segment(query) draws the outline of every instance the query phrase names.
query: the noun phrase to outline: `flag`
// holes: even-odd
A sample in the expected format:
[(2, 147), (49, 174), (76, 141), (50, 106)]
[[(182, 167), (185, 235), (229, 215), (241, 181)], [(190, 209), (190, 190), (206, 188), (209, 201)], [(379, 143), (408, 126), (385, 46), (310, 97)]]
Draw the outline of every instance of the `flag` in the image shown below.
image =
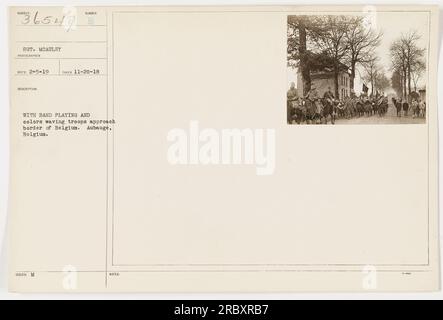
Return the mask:
[(367, 93), (369, 89), (363, 82), (363, 86), (362, 91), (365, 93)]

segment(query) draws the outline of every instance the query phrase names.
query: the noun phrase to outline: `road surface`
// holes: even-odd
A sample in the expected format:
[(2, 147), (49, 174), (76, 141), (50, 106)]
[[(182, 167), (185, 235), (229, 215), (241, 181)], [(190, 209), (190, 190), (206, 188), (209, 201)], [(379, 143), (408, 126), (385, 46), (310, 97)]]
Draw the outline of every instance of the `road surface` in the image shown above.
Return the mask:
[(335, 123), (338, 124), (425, 124), (427, 119), (423, 118), (413, 118), (410, 113), (406, 118), (402, 110), (402, 117), (397, 117), (396, 110), (394, 106), (390, 104), (387, 114), (385, 116), (381, 117), (377, 115), (357, 117), (350, 119), (337, 119)]

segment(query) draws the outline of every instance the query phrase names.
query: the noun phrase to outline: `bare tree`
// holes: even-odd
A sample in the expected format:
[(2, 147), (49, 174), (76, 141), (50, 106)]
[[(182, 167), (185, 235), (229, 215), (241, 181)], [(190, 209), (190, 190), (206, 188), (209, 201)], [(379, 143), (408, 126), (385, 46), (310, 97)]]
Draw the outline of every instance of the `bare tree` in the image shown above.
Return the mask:
[(312, 40), (320, 51), (330, 57), (333, 62), (333, 68), (335, 92), (335, 96), (339, 97), (339, 73), (342, 68), (341, 64), (343, 63), (344, 59), (348, 53), (349, 48), (346, 37), (350, 27), (350, 21), (349, 17), (343, 16), (332, 16), (321, 16), (316, 19), (321, 19), (323, 27), (311, 30), (310, 35)]
[(400, 38), (392, 43), (390, 48), (391, 62), (392, 64), (391, 69), (399, 74), (399, 76), (401, 83), (401, 97), (404, 98), (407, 96), (407, 61), (406, 56), (407, 54), (405, 49)]
[(376, 91), (382, 94), (386, 91), (385, 90), (391, 86), (390, 81), (387, 77), (386, 78), (385, 72), (382, 68), (377, 74), (376, 76), (375, 83), (375, 87)]
[(372, 55), (368, 57), (368, 61), (363, 64), (364, 72), (363, 80), (371, 84), (371, 94), (374, 95), (376, 91), (376, 87), (377, 79), (378, 78), (380, 73), (381, 73), (381, 69), (379, 65), (379, 58), (376, 56)]
[(362, 65), (371, 61), (373, 52), (380, 43), (383, 35), (381, 31), (377, 33), (372, 29), (364, 26), (364, 17), (352, 17), (349, 22), (349, 29), (345, 36), (348, 49), (348, 54), (347, 59), (349, 63), (351, 73), (350, 76), (350, 85), (351, 89), (354, 89), (354, 82), (356, 74), (356, 67), (358, 64)]
[(412, 82), (417, 83), (421, 76), (425, 68), (424, 65), (424, 57), (425, 49), (418, 47), (417, 42), (421, 38), (417, 31), (411, 31), (406, 34), (402, 34), (400, 38), (393, 42), (390, 49), (392, 64), (392, 69), (398, 71), (402, 79), (403, 97), (409, 97), (412, 91)]
[(424, 73), (426, 69), (426, 64), (424, 60), (420, 59), (419, 59), (415, 61), (411, 67), (411, 76), (414, 86), (414, 91), (417, 92), (417, 88), (419, 80), (420, 80)]
[(307, 29), (310, 25), (310, 21), (308, 17), (304, 16), (288, 16), (288, 64), (294, 68), (296, 67), (300, 68), (300, 72), (302, 77), (304, 93), (302, 94), (306, 94), (311, 88), (311, 80), (310, 73), (311, 71), (309, 57), (309, 53), (307, 49)]
[(402, 78), (401, 73), (402, 72), (397, 69), (395, 69), (392, 74), (391, 79), (391, 85), (395, 92), (398, 97), (402, 97), (403, 93), (403, 86), (402, 82), (403, 82)]

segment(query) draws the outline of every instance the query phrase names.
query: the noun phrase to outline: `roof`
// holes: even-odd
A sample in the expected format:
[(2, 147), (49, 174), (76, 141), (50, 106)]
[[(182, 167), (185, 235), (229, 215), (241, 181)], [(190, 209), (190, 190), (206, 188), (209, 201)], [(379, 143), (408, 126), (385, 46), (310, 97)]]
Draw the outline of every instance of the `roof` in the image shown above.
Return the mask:
[[(311, 67), (311, 73), (326, 73), (333, 72), (334, 66), (337, 61), (326, 53), (325, 52), (321, 53), (316, 53), (308, 52), (307, 57), (309, 63)], [(338, 62), (340, 72), (348, 72), (349, 68), (348, 66), (341, 62)]]

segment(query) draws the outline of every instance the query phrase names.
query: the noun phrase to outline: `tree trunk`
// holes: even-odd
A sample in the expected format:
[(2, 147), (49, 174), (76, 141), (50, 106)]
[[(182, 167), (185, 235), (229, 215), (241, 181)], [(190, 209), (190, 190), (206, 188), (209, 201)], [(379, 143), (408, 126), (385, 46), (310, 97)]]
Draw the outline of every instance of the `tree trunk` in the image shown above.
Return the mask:
[(334, 83), (335, 91), (334, 89), (335, 98), (338, 99), (339, 99), (339, 69), (337, 65), (335, 65), (334, 68)]
[(410, 49), (408, 46), (407, 57), (407, 72), (408, 90), (408, 97), (410, 97), (411, 93), (411, 56)]
[(404, 95), (404, 99), (407, 99), (407, 71), (405, 66), (403, 69), (403, 81)]
[(306, 28), (304, 24), (303, 19), (300, 19), (299, 26), (299, 44), (300, 44), (299, 48), (300, 62), (301, 73), (303, 85), (303, 95), (305, 95), (311, 90), (311, 86), (310, 67), (307, 54), (306, 45), (307, 39)]
[(400, 89), (400, 93), (399, 97), (402, 98), (403, 98), (404, 93), (403, 80), (403, 75), (401, 70), (399, 70), (399, 81)]
[(355, 61), (353, 61), (351, 62), (351, 66), (350, 83), (350, 89), (354, 91), (355, 72), (356, 65)]

